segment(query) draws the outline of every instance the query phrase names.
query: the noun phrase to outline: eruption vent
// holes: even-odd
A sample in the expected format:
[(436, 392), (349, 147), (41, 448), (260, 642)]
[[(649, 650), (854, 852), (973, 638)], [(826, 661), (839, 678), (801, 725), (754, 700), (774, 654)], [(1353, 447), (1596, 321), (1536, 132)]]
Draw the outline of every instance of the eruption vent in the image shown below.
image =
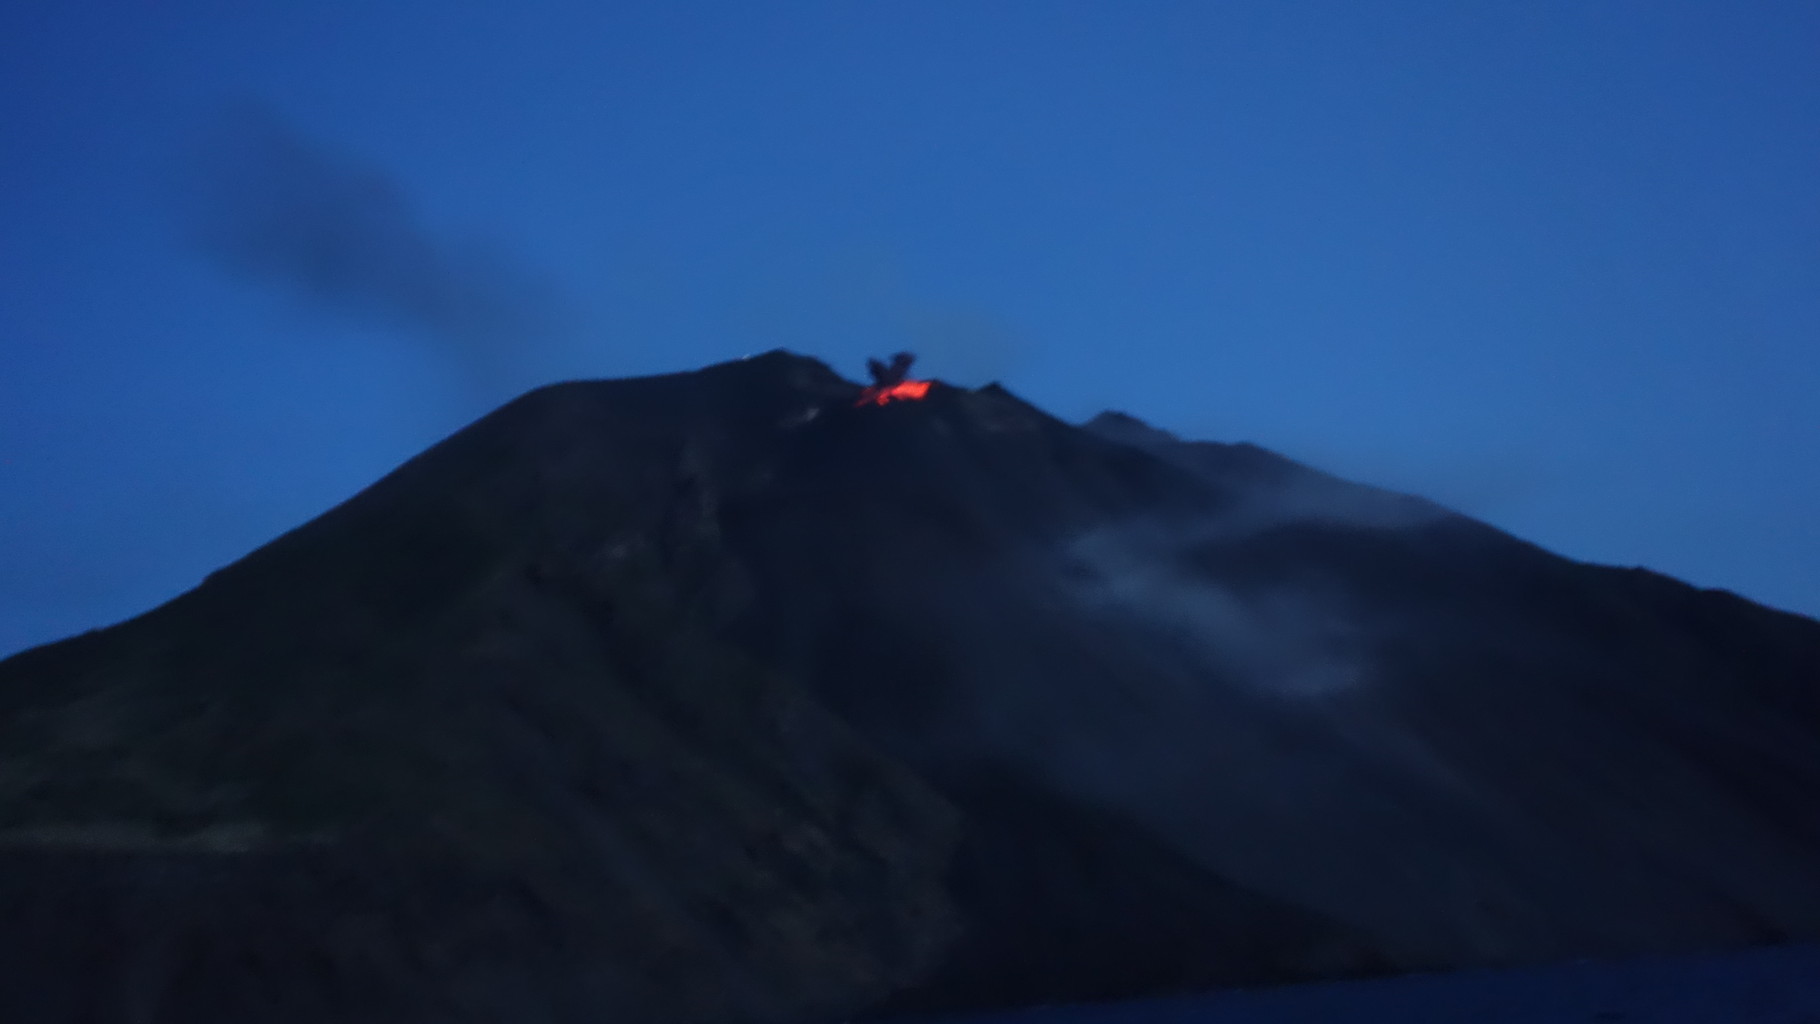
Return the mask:
[(909, 370), (915, 359), (912, 353), (900, 352), (893, 355), (889, 364), (873, 359), (868, 361), (868, 370), (873, 379), (873, 384), (864, 389), (856, 402), (856, 406), (874, 405), (883, 406), (895, 400), (920, 400), (926, 397), (933, 382), (907, 379)]

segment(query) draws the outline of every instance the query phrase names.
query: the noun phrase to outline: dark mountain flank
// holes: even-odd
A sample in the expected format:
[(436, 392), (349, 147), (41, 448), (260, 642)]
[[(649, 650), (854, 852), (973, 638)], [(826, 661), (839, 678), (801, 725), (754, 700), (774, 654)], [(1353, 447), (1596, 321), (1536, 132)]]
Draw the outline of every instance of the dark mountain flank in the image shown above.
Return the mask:
[(355, 497), (139, 618), (0, 661), (0, 1018), (9, 1022), (771, 1022), (1052, 1002), (1363, 974), (1820, 939), (1820, 624), (1646, 572), (1573, 563), (1427, 502), (1342, 481), (1250, 446), (1186, 443), (1118, 414), (1071, 427), (993, 386), (855, 407), (862, 390), (813, 360), (778, 352), (679, 376), (555, 385), (523, 396), (415, 458)]

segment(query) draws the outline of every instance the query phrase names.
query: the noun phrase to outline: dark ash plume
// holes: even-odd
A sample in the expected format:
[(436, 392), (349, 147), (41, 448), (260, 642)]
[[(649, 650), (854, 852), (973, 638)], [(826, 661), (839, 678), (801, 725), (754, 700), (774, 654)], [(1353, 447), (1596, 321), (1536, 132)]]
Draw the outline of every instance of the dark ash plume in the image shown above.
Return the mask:
[(489, 376), (511, 369), (534, 346), (552, 339), (563, 320), (558, 294), (507, 253), (471, 240), (451, 237), (428, 225), (393, 177), (302, 133), (277, 113), (256, 107), (230, 116), (204, 151), (194, 233), (206, 253), (230, 272), (283, 289), (317, 307), (382, 325), (405, 328), (443, 345), (468, 373)]

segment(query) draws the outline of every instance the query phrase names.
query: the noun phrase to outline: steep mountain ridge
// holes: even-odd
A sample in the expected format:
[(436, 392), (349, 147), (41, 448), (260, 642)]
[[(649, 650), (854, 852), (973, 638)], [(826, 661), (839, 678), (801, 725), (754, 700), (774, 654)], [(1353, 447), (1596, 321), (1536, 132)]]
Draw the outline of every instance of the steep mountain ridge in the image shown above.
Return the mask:
[(926, 400), (854, 408), (860, 389), (815, 361), (779, 352), (683, 375), (554, 385), (523, 396), (419, 455), (363, 492), (135, 620), (0, 661), (0, 907), (0, 1003), (10, 1020), (796, 1020), (891, 1010), (956, 1009), (1580, 955), (1724, 947), (1820, 933), (1820, 624), (1644, 572), (1574, 564), (1429, 503), (1336, 480), (1256, 448), (1186, 443), (1117, 416), (1074, 428), (998, 389), (933, 388)]

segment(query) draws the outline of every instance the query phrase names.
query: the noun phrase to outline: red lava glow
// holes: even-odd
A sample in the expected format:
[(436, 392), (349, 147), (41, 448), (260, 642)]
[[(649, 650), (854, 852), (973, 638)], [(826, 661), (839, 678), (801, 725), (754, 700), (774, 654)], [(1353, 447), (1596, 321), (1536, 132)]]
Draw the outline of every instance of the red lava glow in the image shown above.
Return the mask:
[(926, 397), (932, 385), (931, 381), (902, 380), (892, 384), (868, 386), (864, 389), (855, 403), (856, 407), (870, 405), (886, 406), (893, 401), (910, 400), (921, 400)]

